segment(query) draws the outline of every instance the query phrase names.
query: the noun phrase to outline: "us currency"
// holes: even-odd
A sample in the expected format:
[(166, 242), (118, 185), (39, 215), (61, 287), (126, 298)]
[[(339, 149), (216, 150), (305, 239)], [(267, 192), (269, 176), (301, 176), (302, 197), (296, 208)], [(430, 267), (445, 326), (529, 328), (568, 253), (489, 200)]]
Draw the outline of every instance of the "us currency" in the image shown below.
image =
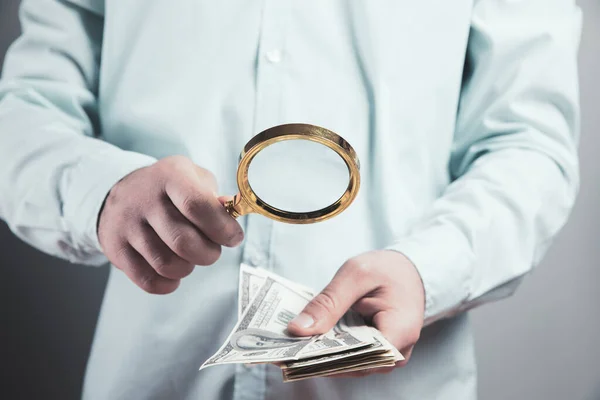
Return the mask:
[(350, 310), (331, 331), (321, 335), (301, 338), (292, 336), (287, 333), (287, 325), (308, 303), (314, 296), (315, 291), (260, 268), (255, 268), (242, 264), (240, 270), (238, 304), (239, 321), (225, 342), (217, 352), (202, 365), (201, 369), (210, 366), (229, 363), (244, 363), (249, 364), (270, 362), (282, 367), (284, 381), (289, 381), (393, 365), (404, 357), (375, 328), (367, 326), (361, 316)]
[(352, 311), (348, 311), (337, 323), (330, 331), (322, 335), (317, 339), (305, 347), (298, 356), (303, 359), (318, 356), (349, 351), (349, 350), (367, 347), (372, 344), (373, 340), (371, 331), (362, 318), (356, 313)]
[[(332, 330), (320, 336), (309, 344), (300, 352), (299, 357), (304, 358), (327, 354), (355, 348), (368, 346), (372, 342), (371, 332), (359, 315), (350, 311), (336, 324)], [(240, 282), (238, 300), (238, 313), (243, 313), (249, 301), (245, 299), (253, 297), (267, 277), (269, 277), (284, 284), (289, 288), (306, 295), (312, 299), (316, 292), (312, 289), (289, 280), (261, 268), (257, 268), (242, 264), (240, 268)]]
[(316, 339), (316, 337), (295, 337), (287, 334), (287, 325), (310, 301), (311, 297), (289, 288), (282, 282), (271, 277), (267, 277), (256, 294), (245, 309), (241, 317), (225, 342), (218, 351), (203, 364), (200, 369), (217, 364), (238, 363), (278, 362), (297, 359), (298, 353), (307, 345)]
[[(244, 311), (237, 324), (223, 346), (201, 368), (219, 364), (232, 363), (251, 363), (280, 362), (288, 360), (296, 360), (302, 357), (327, 354), (358, 347), (368, 346), (372, 339), (361, 329), (358, 319), (343, 318), (332, 331), (325, 334), (306, 338), (293, 337), (287, 333), (287, 324), (304, 309), (313, 296), (307, 288), (303, 288), (298, 285), (294, 288), (290, 287), (290, 282), (276, 275), (263, 270), (258, 272), (245, 268), (241, 273), (242, 286), (239, 296), (252, 298), (247, 307), (244, 300), (240, 302), (240, 309)], [(256, 290), (260, 277), (264, 280), (260, 288)], [(308, 346), (306, 353), (301, 351)]]
[(259, 267), (252, 267), (242, 263), (240, 267), (238, 297), (238, 319), (240, 318), (250, 302), (250, 301), (256, 294), (268, 276), (274, 279), (284, 283), (289, 287), (297, 291), (305, 294), (310, 298), (314, 297), (315, 291), (307, 287), (291, 281)]
[(399, 361), (404, 359), (400, 352), (386, 340), (380, 332), (372, 327), (373, 343), (367, 347), (355, 349), (338, 353), (304, 359), (283, 363), (282, 367), (284, 382), (295, 381), (312, 377), (321, 376), (327, 376), (357, 371), (374, 368), (389, 367), (393, 366)]
[(285, 362), (281, 367), (284, 370), (293, 369), (297, 369), (309, 366), (314, 367), (320, 364), (335, 362), (343, 359), (360, 356), (378, 354), (384, 354), (388, 351), (382, 343), (374, 337), (375, 342), (367, 347), (354, 350), (356, 351), (330, 354), (307, 358), (296, 361)]

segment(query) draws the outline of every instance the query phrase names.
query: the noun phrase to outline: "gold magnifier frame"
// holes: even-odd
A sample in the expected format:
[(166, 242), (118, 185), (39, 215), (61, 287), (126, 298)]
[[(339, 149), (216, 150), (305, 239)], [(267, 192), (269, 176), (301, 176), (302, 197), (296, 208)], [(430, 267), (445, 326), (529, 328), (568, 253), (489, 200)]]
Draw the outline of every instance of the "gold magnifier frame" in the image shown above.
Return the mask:
[[(356, 152), (348, 142), (334, 132), (318, 126), (307, 124), (285, 124), (270, 128), (256, 135), (249, 141), (241, 152), (237, 173), (237, 181), (239, 192), (233, 199), (225, 203), (225, 207), (228, 213), (234, 218), (251, 213), (256, 213), (281, 222), (296, 224), (305, 224), (319, 222), (333, 217), (341, 213), (353, 202), (360, 188), (360, 164)], [(251, 162), (258, 153), (269, 145), (286, 140), (307, 140), (319, 143), (328, 147), (338, 154), (344, 160), (349, 172), (349, 182), (346, 190), (339, 199), (329, 206), (317, 210), (306, 212), (292, 212), (279, 209), (268, 204), (255, 194), (249, 182), (248, 173)], [(307, 165), (311, 161), (307, 159)]]

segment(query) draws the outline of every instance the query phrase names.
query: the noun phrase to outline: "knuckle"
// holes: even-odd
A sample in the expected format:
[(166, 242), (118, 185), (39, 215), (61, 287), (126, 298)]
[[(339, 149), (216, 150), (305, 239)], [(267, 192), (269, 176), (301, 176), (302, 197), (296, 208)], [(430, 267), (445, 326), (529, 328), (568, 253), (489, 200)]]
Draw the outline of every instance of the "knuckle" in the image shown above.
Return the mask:
[(201, 167), (197, 166), (196, 169), (199, 176), (208, 181), (212, 181), (212, 182), (216, 183), (216, 178), (214, 174), (211, 171)]
[(194, 268), (194, 266), (190, 263), (183, 263), (179, 266), (178, 271), (179, 269), (179, 278), (181, 278), (185, 277), (189, 275), (193, 272)]
[(158, 285), (156, 281), (156, 275), (151, 273), (146, 273), (139, 278), (139, 282), (138, 283), (140, 287), (141, 288), (145, 291), (149, 293), (154, 294), (158, 292)]
[(328, 314), (334, 313), (337, 307), (337, 301), (334, 295), (329, 291), (325, 289), (317, 296), (311, 302), (314, 307), (321, 312)]
[(193, 196), (189, 195), (182, 200), (181, 205), (181, 210), (184, 215), (201, 215), (202, 211), (206, 208), (207, 203), (205, 197), (201, 195), (197, 195)]
[(368, 272), (369, 272), (370, 268), (368, 263), (363, 262), (358, 258), (353, 258), (347, 262), (347, 268), (348, 268), (358, 274), (364, 274)]
[(370, 279), (372, 276), (372, 269), (369, 263), (361, 261), (361, 258), (354, 258), (347, 261), (344, 266), (344, 270), (349, 273), (356, 281), (362, 281)]
[(205, 185), (212, 190), (217, 191), (218, 187), (217, 181), (215, 176), (211, 171), (198, 167), (198, 174)]
[(139, 208), (139, 205), (131, 203), (132, 204), (122, 204), (119, 206), (119, 210), (115, 210), (113, 216), (116, 222), (113, 227), (113, 230), (116, 229), (123, 231), (129, 234), (134, 233), (135, 228), (139, 227), (141, 223), (142, 219), (142, 215), (141, 208)]
[(173, 260), (173, 254), (159, 253), (157, 252), (151, 256), (150, 263), (156, 271), (160, 273), (168, 270), (172, 266)]
[(197, 204), (197, 200), (193, 197), (189, 196), (185, 196), (181, 202), (181, 211), (184, 215), (188, 215), (193, 214), (197, 211), (198, 206)]
[(187, 234), (181, 230), (176, 230), (171, 235), (171, 247), (174, 252), (179, 255), (183, 257), (187, 254), (188, 249), (188, 245), (190, 242), (189, 238)]
[(113, 249), (113, 257), (110, 256), (110, 253), (108, 256), (118, 269), (122, 269), (131, 263), (131, 256), (126, 241), (120, 241), (120, 243), (114, 245)]
[(170, 168), (177, 167), (184, 167), (189, 165), (192, 164), (191, 160), (188, 158), (184, 156), (180, 155), (175, 155), (164, 158), (164, 159), (159, 161), (158, 164), (162, 167)]
[(220, 246), (206, 248), (201, 254), (199, 258), (199, 265), (208, 266), (213, 264), (220, 258), (222, 250)]

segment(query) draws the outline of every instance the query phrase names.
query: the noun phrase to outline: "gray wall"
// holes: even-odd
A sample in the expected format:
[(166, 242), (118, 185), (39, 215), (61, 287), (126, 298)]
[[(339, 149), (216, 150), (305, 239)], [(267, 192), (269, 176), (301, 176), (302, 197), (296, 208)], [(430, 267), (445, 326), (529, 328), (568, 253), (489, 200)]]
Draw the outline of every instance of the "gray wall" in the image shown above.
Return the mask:
[[(92, 268), (69, 264), (50, 257), (26, 245), (13, 236), (2, 221), (0, 221), (0, 399), (75, 399), (79, 397), (83, 375), (108, 272), (107, 267)], [(18, 0), (0, 0), (0, 62), (10, 42), (19, 34), (17, 15)]]
[[(519, 292), (511, 299), (481, 308), (473, 312), (480, 369), (480, 397), (485, 400), (516, 399), (551, 400), (555, 399), (600, 400), (600, 314), (600, 292), (597, 288), (600, 281), (600, 158), (597, 154), (600, 142), (600, 2), (596, 0), (581, 0), (585, 21), (580, 60), (583, 112), (583, 134), (581, 146), (582, 189), (571, 219), (542, 264), (525, 282)], [(0, 322), (0, 393), (7, 398), (44, 398), (69, 399), (78, 397), (85, 365), (106, 280), (107, 269), (70, 265), (40, 253), (15, 239), (4, 225), (0, 222)], [(18, 33), (17, 10), (18, 0), (0, 0), (0, 62), (8, 45)]]
[(505, 301), (483, 307), (473, 312), (476, 328), (476, 337), (480, 371), (480, 391), (484, 400), (525, 399), (600, 399), (600, 274), (600, 8), (600, 0), (578, 0), (584, 12), (584, 30), (580, 52), (580, 69), (582, 112), (582, 135), (580, 148), (582, 183), (580, 194), (570, 220), (541, 264), (527, 279), (514, 297)]

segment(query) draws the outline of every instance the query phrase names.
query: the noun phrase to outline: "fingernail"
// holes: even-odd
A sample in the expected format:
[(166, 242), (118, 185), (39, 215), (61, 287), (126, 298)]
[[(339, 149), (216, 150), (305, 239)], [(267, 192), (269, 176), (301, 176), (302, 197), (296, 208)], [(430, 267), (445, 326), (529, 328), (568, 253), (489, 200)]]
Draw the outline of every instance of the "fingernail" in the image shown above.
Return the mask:
[(291, 322), (296, 325), (302, 328), (307, 328), (311, 327), (314, 323), (315, 322), (313, 318), (309, 315), (304, 313), (301, 313), (292, 320)]

